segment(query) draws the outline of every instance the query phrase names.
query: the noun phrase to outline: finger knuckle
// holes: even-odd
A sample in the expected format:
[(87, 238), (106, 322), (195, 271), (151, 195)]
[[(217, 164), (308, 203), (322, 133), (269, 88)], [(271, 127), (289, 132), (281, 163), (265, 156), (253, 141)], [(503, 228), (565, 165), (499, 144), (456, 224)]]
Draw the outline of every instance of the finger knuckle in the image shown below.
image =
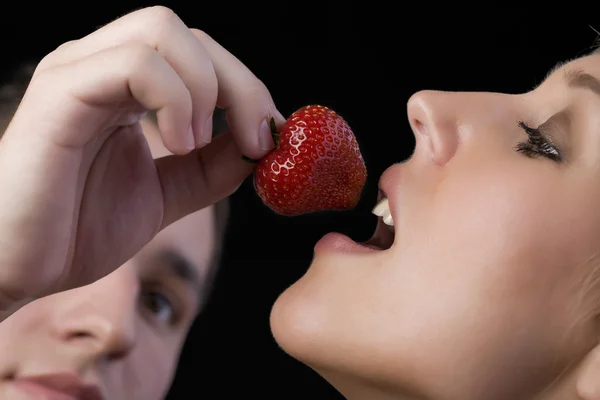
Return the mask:
[(28, 85), (28, 92), (39, 90), (43, 91), (44, 89), (39, 88), (47, 88), (53, 84), (57, 79), (58, 73), (57, 68), (45, 68), (40, 62), (34, 71), (34, 72)]
[(40, 71), (44, 70), (57, 65), (57, 64), (64, 54), (77, 40), (73, 40), (62, 43), (54, 50), (43, 57), (38, 63), (36, 70), (36, 74)]
[(178, 15), (171, 9), (165, 6), (154, 6), (146, 9), (147, 16), (150, 21), (147, 26), (151, 29), (164, 29), (169, 27), (175, 24), (181, 24), (182, 22)]
[(54, 64), (53, 59), (54, 61), (54, 55), (51, 53), (42, 58), (39, 62), (36, 67), (33, 75), (35, 76), (42, 72), (43, 71), (47, 70), (50, 66)]
[(213, 40), (212, 39), (205, 31), (195, 28), (191, 28), (190, 30), (196, 37), (200, 42), (204, 43), (209, 40)]
[(55, 50), (55, 52), (58, 52), (59, 50), (63, 50), (67, 48), (77, 42), (79, 40), (71, 40), (66, 42), (65, 42), (58, 46)]

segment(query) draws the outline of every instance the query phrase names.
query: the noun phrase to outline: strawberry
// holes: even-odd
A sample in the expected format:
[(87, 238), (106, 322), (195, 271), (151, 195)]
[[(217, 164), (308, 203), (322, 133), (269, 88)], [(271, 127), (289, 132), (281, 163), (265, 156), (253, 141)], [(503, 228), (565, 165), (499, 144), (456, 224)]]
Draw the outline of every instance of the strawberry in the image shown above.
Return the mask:
[(366, 167), (355, 136), (346, 121), (334, 111), (324, 106), (310, 105), (301, 108), (293, 113), (278, 132), (272, 119), (271, 126), (276, 147), (258, 162), (254, 176), (254, 188), (264, 204), (278, 214), (292, 216), (324, 210), (347, 210), (355, 207), (359, 200), (367, 177)]

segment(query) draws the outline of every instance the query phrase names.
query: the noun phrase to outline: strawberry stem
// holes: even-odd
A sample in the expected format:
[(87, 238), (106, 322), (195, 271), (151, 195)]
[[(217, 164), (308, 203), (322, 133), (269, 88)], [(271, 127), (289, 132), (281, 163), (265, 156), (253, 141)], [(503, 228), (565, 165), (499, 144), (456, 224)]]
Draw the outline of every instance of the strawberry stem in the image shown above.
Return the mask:
[(280, 134), (277, 130), (276, 124), (274, 118), (272, 117), (270, 121), (270, 126), (272, 137), (275, 145), (275, 149), (279, 147), (280, 138)]
[[(270, 127), (275, 149), (279, 147), (280, 139), (280, 133), (278, 132), (274, 118), (272, 117), (269, 122)], [(256, 160), (248, 157), (244, 155), (242, 155), (242, 160), (243, 160), (250, 163), (257, 163), (261, 160)]]

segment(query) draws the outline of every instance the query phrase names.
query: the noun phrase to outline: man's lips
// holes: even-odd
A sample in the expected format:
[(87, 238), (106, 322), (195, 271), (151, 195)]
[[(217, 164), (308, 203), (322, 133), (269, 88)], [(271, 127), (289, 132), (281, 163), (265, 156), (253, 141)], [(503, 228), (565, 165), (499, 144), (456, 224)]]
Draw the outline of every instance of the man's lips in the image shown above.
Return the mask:
[(20, 377), (11, 382), (16, 387), (35, 396), (49, 400), (104, 400), (98, 385), (88, 384), (84, 383), (76, 374), (66, 373), (58, 373), (56, 374), (41, 375), (35, 376)]

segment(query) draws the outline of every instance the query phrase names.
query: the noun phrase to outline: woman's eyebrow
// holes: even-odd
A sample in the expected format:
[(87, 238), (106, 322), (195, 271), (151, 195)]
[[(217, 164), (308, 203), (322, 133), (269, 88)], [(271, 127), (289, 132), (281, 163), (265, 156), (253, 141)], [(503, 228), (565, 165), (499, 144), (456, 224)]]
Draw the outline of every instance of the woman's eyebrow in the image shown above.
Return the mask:
[(596, 77), (588, 73), (581, 69), (565, 69), (563, 75), (563, 79), (569, 88), (580, 88), (588, 90), (597, 95), (600, 96), (600, 80)]
[[(579, 68), (575, 69), (566, 67), (561, 75), (563, 82), (570, 88), (580, 88), (588, 90), (600, 96), (600, 80), (591, 74)], [(560, 61), (553, 67), (551, 68), (542, 82), (543, 83), (551, 76), (563, 67), (574, 60)]]

